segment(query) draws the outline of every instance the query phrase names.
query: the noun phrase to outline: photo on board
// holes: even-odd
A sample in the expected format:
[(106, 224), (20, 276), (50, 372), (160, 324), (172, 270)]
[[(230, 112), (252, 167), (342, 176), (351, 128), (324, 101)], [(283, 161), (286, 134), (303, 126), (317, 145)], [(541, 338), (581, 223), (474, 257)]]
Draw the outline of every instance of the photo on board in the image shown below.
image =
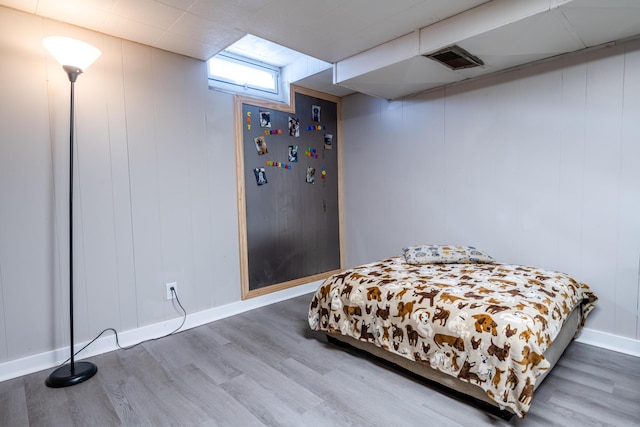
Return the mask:
[(263, 136), (259, 136), (259, 137), (254, 138), (255, 145), (258, 153), (258, 155), (262, 155), (268, 153), (268, 150), (266, 142), (264, 137)]
[(266, 176), (266, 173), (265, 168), (261, 167), (260, 168), (256, 168), (255, 167), (254, 172), (256, 179), (257, 185), (260, 186), (265, 184), (268, 183)]
[(314, 184), (315, 180), (315, 168), (311, 167), (308, 167), (307, 169), (306, 178), (306, 182), (312, 184)]
[(299, 118), (289, 117), (288, 120), (289, 135), (295, 137), (299, 137), (300, 135), (299, 131), (300, 127)]
[(331, 134), (324, 134), (324, 146), (325, 150), (330, 150), (332, 149), (333, 139), (333, 135)]
[(267, 128), (271, 128), (271, 121), (270, 112), (268, 111), (261, 111), (259, 112), (260, 116), (260, 123), (261, 127)]
[(298, 146), (290, 145), (288, 147), (288, 161), (291, 162), (298, 162)]

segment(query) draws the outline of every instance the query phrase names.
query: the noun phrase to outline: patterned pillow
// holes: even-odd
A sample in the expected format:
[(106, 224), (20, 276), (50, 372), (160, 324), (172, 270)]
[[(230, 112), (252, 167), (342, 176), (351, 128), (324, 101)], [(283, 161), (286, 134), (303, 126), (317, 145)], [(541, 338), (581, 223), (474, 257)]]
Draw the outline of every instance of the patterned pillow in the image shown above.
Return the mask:
[(437, 264), (450, 263), (454, 264), (461, 263), (494, 263), (495, 261), (492, 257), (482, 251), (470, 246), (425, 245), (417, 245), (403, 248), (405, 259), (407, 263), (416, 265), (427, 264)]

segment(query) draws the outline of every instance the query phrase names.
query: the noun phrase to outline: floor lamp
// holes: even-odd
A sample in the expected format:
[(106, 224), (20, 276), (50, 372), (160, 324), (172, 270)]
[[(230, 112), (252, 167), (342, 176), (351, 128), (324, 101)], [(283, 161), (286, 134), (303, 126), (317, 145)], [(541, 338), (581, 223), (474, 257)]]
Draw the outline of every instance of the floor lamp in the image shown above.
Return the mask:
[(84, 42), (65, 37), (54, 36), (45, 38), (42, 44), (61, 65), (68, 76), (71, 85), (70, 98), (70, 128), (69, 167), (69, 301), (70, 333), (70, 363), (63, 365), (52, 372), (45, 381), (46, 385), (53, 388), (67, 387), (80, 383), (91, 378), (97, 371), (97, 366), (89, 362), (75, 362), (74, 351), (73, 288), (73, 176), (74, 142), (74, 85), (79, 74), (86, 70), (101, 54), (100, 50)]

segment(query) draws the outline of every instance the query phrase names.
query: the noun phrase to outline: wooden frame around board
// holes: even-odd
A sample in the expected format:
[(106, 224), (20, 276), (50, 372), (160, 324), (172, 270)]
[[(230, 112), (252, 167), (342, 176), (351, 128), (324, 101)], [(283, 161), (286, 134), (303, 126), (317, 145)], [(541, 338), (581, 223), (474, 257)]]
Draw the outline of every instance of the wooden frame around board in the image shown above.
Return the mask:
[[(342, 200), (343, 188), (341, 176), (342, 160), (341, 98), (292, 85), (290, 89), (290, 100), (289, 105), (255, 99), (238, 95), (235, 96), (234, 117), (235, 121), (236, 175), (238, 210), (241, 289), (242, 299), (255, 297), (323, 279), (342, 270), (344, 266), (344, 250)], [(245, 128), (247, 124), (243, 109), (247, 106), (252, 106), (267, 110), (295, 115), (299, 113), (296, 109), (296, 94), (334, 103), (336, 107), (337, 143), (335, 147), (337, 158), (337, 199), (339, 267), (334, 269), (288, 280), (262, 287), (252, 289), (250, 285), (249, 245), (247, 227), (247, 202), (246, 195), (247, 187), (245, 165)], [(259, 126), (257, 116), (254, 126)]]

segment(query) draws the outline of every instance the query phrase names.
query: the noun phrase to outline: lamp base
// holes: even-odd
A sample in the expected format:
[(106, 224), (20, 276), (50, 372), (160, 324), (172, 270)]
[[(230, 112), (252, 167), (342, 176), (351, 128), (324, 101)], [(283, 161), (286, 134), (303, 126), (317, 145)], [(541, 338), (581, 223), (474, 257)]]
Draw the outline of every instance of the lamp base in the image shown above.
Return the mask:
[(95, 375), (97, 371), (97, 366), (89, 362), (75, 362), (73, 372), (72, 372), (70, 364), (63, 365), (52, 372), (46, 380), (45, 383), (48, 387), (55, 388), (59, 388), (76, 385), (89, 379)]

